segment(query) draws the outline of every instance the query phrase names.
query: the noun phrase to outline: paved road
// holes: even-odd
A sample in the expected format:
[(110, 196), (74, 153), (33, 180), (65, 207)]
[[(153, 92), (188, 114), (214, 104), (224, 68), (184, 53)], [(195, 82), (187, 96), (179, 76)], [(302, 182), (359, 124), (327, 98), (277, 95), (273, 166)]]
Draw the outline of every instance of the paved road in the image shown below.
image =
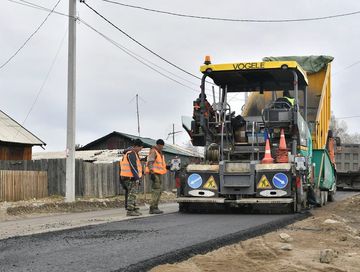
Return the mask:
[[(255, 229), (260, 226), (267, 226), (292, 219), (295, 215), (257, 215), (235, 214), (187, 214), (172, 213), (163, 215), (97, 225), (55, 232), (6, 239), (0, 241), (0, 271), (106, 271), (123, 270), (130, 266), (140, 262), (145, 262), (163, 255), (200, 244), (206, 244), (225, 236), (230, 237), (235, 234)], [(343, 192), (339, 195), (344, 196)]]

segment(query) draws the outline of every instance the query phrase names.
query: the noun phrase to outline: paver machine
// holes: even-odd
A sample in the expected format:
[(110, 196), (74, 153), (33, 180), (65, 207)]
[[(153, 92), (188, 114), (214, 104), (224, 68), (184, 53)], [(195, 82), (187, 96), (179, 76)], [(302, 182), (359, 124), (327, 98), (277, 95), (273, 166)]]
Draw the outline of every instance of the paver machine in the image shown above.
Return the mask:
[[(269, 57), (260, 62), (245, 62), (222, 64), (212, 64), (208, 56), (200, 69), (203, 74), (201, 82), (201, 91), (198, 98), (193, 103), (193, 116), (187, 122), (183, 120), (183, 126), (190, 136), (193, 145), (204, 147), (204, 162), (188, 165), (180, 183), (177, 200), (181, 211), (195, 211), (201, 208), (224, 207), (244, 207), (249, 209), (258, 208), (270, 211), (278, 209), (295, 212), (299, 212), (310, 205), (324, 205), (328, 200), (333, 201), (336, 190), (336, 173), (334, 161), (334, 142), (329, 131), (331, 87), (330, 77), (332, 56), (308, 56), (304, 57)], [(240, 109), (232, 105), (233, 100), (228, 98), (235, 93), (245, 93), (249, 94), (244, 105)], [(212, 89), (213, 103), (209, 102), (205, 92)]]

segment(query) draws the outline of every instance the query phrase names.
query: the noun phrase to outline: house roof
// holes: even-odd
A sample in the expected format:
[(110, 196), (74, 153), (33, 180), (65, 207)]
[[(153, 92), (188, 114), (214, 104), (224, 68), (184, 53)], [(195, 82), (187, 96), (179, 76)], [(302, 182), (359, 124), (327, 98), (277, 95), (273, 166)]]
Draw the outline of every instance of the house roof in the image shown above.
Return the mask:
[[(88, 162), (99, 163), (110, 163), (115, 162), (121, 160), (124, 154), (124, 149), (115, 149), (111, 150), (95, 150), (75, 151), (75, 159), (81, 159)], [(66, 151), (54, 151), (52, 152), (41, 152), (33, 153), (33, 160), (48, 159), (62, 159), (66, 158)], [(139, 155), (141, 159), (145, 158), (149, 154), (150, 148), (145, 148), (140, 151)]]
[(46, 145), (46, 144), (29, 131), (22, 126), (9, 116), (0, 110), (0, 141), (3, 142), (21, 144), (37, 145), (41, 146)]
[[(78, 149), (79, 151), (84, 150), (86, 150), (88, 147), (93, 145), (104, 140), (105, 139), (114, 135), (116, 135), (127, 138), (131, 140), (140, 139), (144, 144), (144, 148), (149, 148), (156, 145), (156, 140), (149, 138), (145, 137), (141, 137), (129, 134), (113, 131), (113, 132), (106, 135), (94, 141), (89, 143), (82, 147)], [(202, 155), (197, 152), (195, 152), (179, 146), (166, 143), (163, 149), (163, 153), (168, 153), (190, 157), (202, 157)]]

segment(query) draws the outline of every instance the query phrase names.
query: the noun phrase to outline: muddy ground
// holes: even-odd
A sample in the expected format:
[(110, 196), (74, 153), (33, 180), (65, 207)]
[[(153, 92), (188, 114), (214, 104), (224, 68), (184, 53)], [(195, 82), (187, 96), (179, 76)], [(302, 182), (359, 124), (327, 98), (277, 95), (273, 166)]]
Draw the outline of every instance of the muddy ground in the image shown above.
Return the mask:
[[(0, 202), (0, 221), (31, 217), (41, 214), (43, 215), (61, 213), (68, 213), (92, 211), (115, 208), (123, 208), (125, 203), (123, 194), (120, 196), (105, 198), (77, 198), (74, 203), (67, 203), (64, 201), (64, 197), (58, 196), (54, 196), (41, 199), (35, 199), (23, 201), (11, 202)], [(149, 205), (151, 197), (151, 194), (138, 194), (138, 206)], [(160, 203), (174, 202), (176, 197), (175, 193), (169, 192), (163, 192)]]
[(203, 255), (197, 255), (181, 263), (163, 265), (153, 268), (151, 272), (171, 272), (190, 271), (194, 272), (207, 271), (224, 271), (228, 272), (237, 271), (249, 272), (254, 271), (268, 272), (277, 271), (290, 272), (301, 271), (342, 272), (348, 271), (355, 272), (360, 271), (360, 194), (342, 201), (331, 203), (327, 206), (312, 211), (312, 216), (304, 220), (295, 223), (277, 231), (216, 250)]

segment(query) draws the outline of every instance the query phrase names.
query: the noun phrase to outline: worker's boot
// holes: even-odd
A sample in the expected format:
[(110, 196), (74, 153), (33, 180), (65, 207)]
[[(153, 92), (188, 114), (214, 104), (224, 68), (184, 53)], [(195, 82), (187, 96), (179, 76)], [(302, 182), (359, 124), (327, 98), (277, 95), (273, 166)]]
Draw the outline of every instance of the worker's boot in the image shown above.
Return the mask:
[(136, 210), (132, 210), (130, 211), (128, 210), (126, 215), (129, 216), (139, 216), (143, 214), (141, 213), (140, 212)]
[(137, 205), (134, 209), (135, 211), (141, 214), (140, 209)]
[(158, 209), (159, 208), (154, 208), (150, 207), (149, 214), (160, 214), (165, 213), (163, 211)]

